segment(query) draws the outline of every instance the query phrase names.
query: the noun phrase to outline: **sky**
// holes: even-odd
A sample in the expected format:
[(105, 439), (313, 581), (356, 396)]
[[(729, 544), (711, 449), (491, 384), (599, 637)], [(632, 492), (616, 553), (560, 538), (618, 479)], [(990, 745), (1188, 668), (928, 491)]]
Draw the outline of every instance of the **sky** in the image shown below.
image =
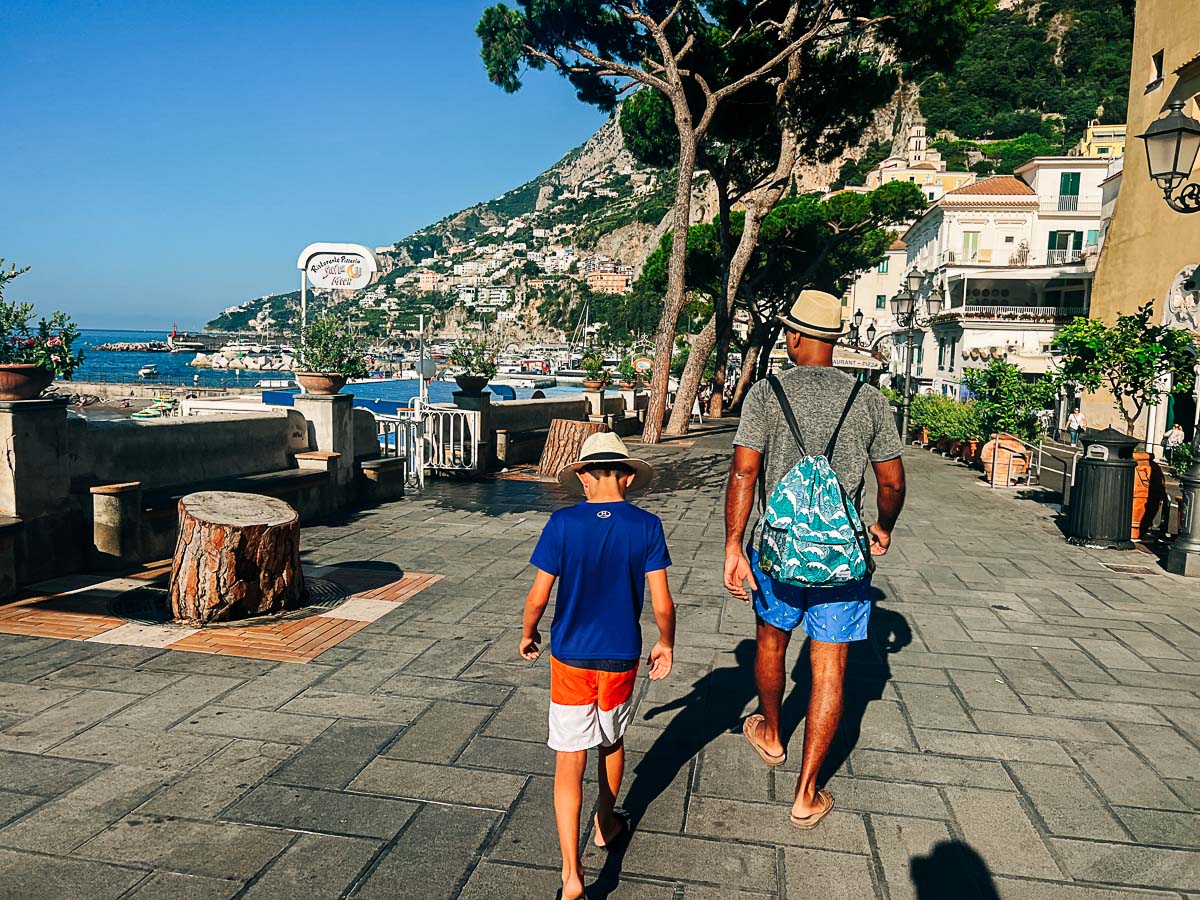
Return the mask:
[(509, 96), (486, 80), (474, 29), (485, 0), (393, 0), (389, 3), (252, 0), (246, 2), (5, 0), (0, 35), (0, 257), (32, 268), (7, 288), (7, 300), (32, 300), (43, 313), (61, 307), (89, 328), (197, 328), (224, 308), (251, 298), (299, 288), (296, 259), (303, 246), (320, 240), (386, 246), (449, 213), (501, 194), (546, 169), (602, 125), (604, 114), (578, 101), (568, 83), (551, 73), (531, 73), (522, 91)]

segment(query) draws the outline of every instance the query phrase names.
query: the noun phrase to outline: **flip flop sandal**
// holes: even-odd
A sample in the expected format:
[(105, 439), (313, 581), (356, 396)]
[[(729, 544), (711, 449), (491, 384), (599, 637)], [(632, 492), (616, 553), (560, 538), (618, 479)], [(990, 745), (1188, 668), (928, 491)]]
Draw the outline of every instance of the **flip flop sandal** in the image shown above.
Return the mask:
[(780, 755), (771, 754), (760, 745), (754, 736), (759, 724), (766, 720), (761, 714), (754, 714), (747, 717), (743, 724), (743, 733), (749, 743), (768, 767), (778, 767), (786, 762), (786, 751)]
[(614, 807), (613, 814), (621, 823), (621, 827), (615, 836), (602, 845), (596, 845), (601, 849), (608, 851), (624, 842), (629, 836), (631, 832), (631, 818), (628, 812), (620, 807)]
[(819, 789), (818, 798), (822, 800), (824, 805), (820, 810), (807, 816), (799, 816), (789, 813), (789, 821), (792, 826), (803, 831), (811, 830), (817, 827), (825, 816), (834, 808), (834, 799), (831, 793), (825, 789)]

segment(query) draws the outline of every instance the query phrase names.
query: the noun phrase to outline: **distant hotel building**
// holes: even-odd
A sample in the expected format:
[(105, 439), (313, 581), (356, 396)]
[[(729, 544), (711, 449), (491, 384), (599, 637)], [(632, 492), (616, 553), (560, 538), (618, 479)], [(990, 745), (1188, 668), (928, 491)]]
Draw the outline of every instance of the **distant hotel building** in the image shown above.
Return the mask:
[(1093, 122), (1086, 129), (1085, 135), (1078, 145), (1070, 151), (1070, 155), (1089, 157), (1114, 157), (1123, 156), (1125, 152), (1126, 128), (1125, 123), (1104, 125)]
[(620, 261), (604, 256), (589, 256), (582, 261), (582, 268), (587, 286), (591, 290), (598, 293), (617, 294), (625, 294), (632, 290), (633, 267), (621, 265)]

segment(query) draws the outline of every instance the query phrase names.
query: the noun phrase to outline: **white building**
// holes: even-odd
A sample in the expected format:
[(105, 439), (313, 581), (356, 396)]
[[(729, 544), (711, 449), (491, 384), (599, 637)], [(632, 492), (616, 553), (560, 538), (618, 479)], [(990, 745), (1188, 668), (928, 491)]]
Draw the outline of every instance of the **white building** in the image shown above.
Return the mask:
[(860, 275), (843, 296), (843, 318), (852, 322), (855, 314), (860, 311), (864, 314), (860, 330), (864, 332), (873, 323), (878, 335), (885, 335), (895, 330), (895, 322), (892, 312), (890, 300), (898, 292), (907, 269), (907, 250), (903, 241), (897, 240), (888, 248), (884, 259), (874, 267)]
[[(1088, 313), (1092, 276), (1101, 223), (1101, 183), (1106, 175), (1109, 160), (1080, 157), (1041, 157), (1017, 169), (1019, 177), (998, 175), (950, 192), (922, 215), (903, 237), (907, 246), (907, 269), (925, 273), (926, 281), (918, 297), (937, 289), (945, 300), (942, 314), (928, 327), (917, 331), (914, 337), (912, 373), (919, 389), (961, 397), (963, 370), (986, 366), (991, 359), (1005, 359), (1030, 375), (1046, 372), (1050, 366), (1050, 343), (1062, 324)], [(898, 335), (892, 374), (903, 375), (905, 362), (904, 335)]]

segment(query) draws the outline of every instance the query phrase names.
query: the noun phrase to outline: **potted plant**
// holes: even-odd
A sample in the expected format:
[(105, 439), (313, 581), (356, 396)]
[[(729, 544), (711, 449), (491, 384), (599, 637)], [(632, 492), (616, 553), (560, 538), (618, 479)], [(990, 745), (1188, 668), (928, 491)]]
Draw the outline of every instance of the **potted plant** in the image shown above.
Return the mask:
[(640, 372), (635, 368), (632, 356), (627, 356), (621, 360), (618, 368), (618, 372), (620, 377), (620, 389), (625, 390), (632, 390), (636, 389), (640, 380)]
[(8, 303), (3, 297), (5, 285), (27, 270), (11, 266), (7, 272), (0, 269), (0, 401), (36, 400), (57, 376), (69, 380), (82, 362), (82, 352), (72, 351), (72, 345), (79, 335), (77, 326), (64, 312), (54, 311), (49, 318), (40, 318), (35, 328), (32, 324), (34, 313), (32, 303)]
[(324, 313), (304, 329), (295, 372), (297, 380), (307, 393), (319, 396), (336, 395), (351, 377), (366, 377), (368, 370), (356, 336), (344, 322), (330, 313)]
[(589, 354), (582, 359), (581, 365), (585, 375), (583, 386), (586, 390), (602, 390), (610, 381), (609, 373), (601, 356)]
[(450, 364), (463, 370), (454, 379), (465, 396), (480, 396), (497, 370), (495, 349), (482, 340), (467, 340), (457, 342), (450, 358)]

